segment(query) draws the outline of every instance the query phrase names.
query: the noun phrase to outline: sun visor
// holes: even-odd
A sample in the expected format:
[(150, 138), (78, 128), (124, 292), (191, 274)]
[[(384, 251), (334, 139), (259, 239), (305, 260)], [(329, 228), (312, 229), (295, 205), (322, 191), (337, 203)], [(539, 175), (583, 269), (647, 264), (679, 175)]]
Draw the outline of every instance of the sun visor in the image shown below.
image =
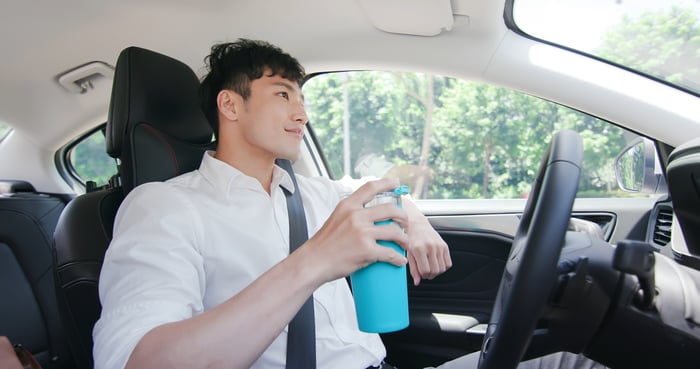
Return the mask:
[(451, 30), (454, 24), (453, 12), (450, 0), (357, 0), (359, 4), (374, 26), (383, 31), (391, 33), (425, 36), (435, 36), (442, 32)]

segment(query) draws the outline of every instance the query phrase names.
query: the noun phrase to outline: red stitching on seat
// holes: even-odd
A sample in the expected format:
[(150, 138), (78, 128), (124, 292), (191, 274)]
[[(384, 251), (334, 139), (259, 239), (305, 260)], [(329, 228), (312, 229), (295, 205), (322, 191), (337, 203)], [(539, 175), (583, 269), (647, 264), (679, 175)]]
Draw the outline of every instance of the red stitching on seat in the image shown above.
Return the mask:
[(142, 123), (143, 126), (157, 137), (160, 141), (164, 143), (167, 150), (170, 155), (171, 159), (174, 164), (176, 174), (180, 173), (179, 172), (179, 166), (177, 158), (175, 152), (170, 143), (161, 132), (147, 123)]

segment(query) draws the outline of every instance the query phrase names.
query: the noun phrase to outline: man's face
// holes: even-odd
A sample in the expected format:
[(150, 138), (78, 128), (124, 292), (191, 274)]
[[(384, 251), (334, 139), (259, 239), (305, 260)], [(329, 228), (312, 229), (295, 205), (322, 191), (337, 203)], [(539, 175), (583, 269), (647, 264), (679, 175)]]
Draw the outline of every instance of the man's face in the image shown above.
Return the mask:
[(252, 81), (250, 88), (251, 92), (244, 109), (239, 118), (244, 140), (256, 154), (292, 160), (298, 159), (304, 127), (308, 120), (304, 107), (303, 95), (297, 83), (288, 80), (276, 75), (271, 77), (267, 71), (261, 78)]

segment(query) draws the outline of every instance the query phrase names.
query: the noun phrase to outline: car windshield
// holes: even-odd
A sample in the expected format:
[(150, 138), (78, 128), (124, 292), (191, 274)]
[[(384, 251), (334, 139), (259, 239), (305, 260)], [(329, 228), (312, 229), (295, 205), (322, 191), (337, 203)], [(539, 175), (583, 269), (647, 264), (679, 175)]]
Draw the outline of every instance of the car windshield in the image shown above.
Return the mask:
[(653, 77), (700, 96), (700, 1), (695, 0), (514, 0), (513, 19), (517, 28), (533, 37), (583, 52)]

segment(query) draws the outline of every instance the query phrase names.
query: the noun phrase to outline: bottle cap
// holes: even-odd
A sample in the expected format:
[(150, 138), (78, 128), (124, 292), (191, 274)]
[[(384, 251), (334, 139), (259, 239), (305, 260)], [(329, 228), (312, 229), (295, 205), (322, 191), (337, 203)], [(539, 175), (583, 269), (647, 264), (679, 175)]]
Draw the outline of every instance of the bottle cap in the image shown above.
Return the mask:
[(406, 195), (409, 193), (407, 185), (401, 185), (393, 190), (393, 193), (398, 196), (405, 195)]

